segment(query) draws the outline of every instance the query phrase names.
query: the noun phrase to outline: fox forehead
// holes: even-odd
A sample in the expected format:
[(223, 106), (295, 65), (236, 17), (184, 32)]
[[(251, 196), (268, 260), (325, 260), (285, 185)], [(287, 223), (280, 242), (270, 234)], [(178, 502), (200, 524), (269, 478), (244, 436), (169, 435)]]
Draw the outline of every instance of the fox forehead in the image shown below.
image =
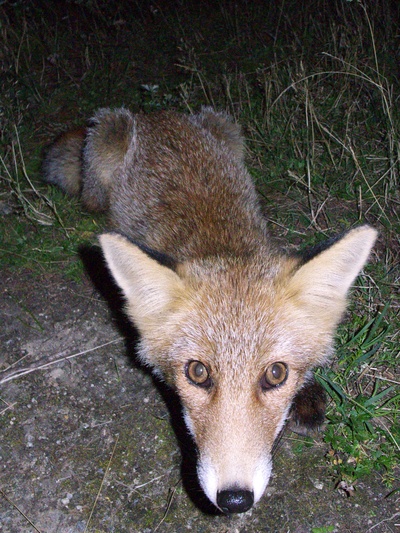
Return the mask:
[[(179, 319), (176, 329), (171, 330), (173, 339), (169, 349), (169, 362), (181, 364), (193, 359), (205, 363), (214, 373), (223, 374), (238, 373), (257, 374), (264, 371), (266, 366), (272, 362), (283, 361), (299, 372), (304, 372), (313, 362), (312, 355), (317, 347), (311, 337), (305, 338), (301, 329), (293, 321), (290, 315), (290, 305), (286, 300), (285, 294), (274, 280), (261, 279), (250, 283), (245, 279), (241, 283), (221, 277), (218, 283), (213, 282), (211, 287), (206, 283), (192, 295)], [(324, 348), (320, 345), (319, 350)]]

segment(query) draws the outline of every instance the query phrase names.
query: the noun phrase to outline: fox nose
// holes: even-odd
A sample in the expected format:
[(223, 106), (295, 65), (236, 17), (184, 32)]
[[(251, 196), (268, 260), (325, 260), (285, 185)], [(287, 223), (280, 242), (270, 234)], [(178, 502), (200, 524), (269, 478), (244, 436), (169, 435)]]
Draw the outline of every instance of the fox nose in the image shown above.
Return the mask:
[(228, 514), (233, 513), (242, 513), (248, 511), (252, 506), (254, 502), (254, 496), (252, 491), (232, 489), (227, 490), (219, 491), (217, 495), (217, 505), (223, 512)]

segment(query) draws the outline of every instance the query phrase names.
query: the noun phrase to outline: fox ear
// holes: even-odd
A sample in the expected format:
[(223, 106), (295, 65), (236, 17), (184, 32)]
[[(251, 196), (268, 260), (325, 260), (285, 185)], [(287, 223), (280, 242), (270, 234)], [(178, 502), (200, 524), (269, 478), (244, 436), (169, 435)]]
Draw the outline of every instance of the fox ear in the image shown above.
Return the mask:
[(231, 116), (223, 112), (217, 112), (212, 108), (203, 106), (200, 114), (190, 116), (191, 121), (200, 125), (206, 129), (218, 140), (224, 142), (226, 146), (230, 149), (239, 162), (244, 160), (244, 139), (239, 125), (233, 121)]
[(368, 259), (369, 254), (377, 236), (377, 231), (369, 226), (362, 226), (348, 232), (333, 244), (300, 267), (295, 273), (289, 283), (289, 298), (302, 308), (308, 317), (329, 329), (334, 328), (339, 320), (346, 306), (346, 296), (350, 287)]
[(162, 264), (120, 234), (104, 234), (98, 237), (108, 266), (115, 280), (125, 296), (127, 301), (127, 310), (130, 317), (138, 328), (142, 335), (146, 335), (146, 331), (154, 331), (154, 328), (163, 323), (170, 313), (179, 307), (185, 292), (185, 285), (181, 278), (170, 268)]

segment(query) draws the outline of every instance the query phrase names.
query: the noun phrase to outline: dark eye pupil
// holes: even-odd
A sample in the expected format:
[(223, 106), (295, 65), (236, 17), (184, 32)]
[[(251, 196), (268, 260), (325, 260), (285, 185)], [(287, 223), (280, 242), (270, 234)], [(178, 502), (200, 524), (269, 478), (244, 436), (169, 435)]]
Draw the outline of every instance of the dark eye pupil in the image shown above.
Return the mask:
[(278, 380), (282, 377), (283, 371), (282, 366), (277, 364), (274, 364), (272, 368), (272, 374), (274, 378), (274, 379)]
[(200, 377), (199, 378), (203, 376), (205, 369), (204, 365), (203, 365), (200, 363), (199, 363), (195, 366), (194, 371), (194, 373), (196, 377)]

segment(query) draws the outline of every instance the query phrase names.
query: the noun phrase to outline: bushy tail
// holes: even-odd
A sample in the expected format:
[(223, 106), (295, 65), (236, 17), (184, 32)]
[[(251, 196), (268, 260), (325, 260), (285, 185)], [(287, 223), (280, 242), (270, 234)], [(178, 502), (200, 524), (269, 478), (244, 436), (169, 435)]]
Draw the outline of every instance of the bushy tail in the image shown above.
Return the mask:
[(48, 150), (45, 157), (42, 170), (43, 178), (46, 182), (58, 185), (62, 190), (71, 195), (80, 195), (86, 208), (93, 211), (102, 211), (108, 208), (110, 190), (115, 173), (122, 164), (126, 153), (135, 133), (134, 116), (127, 110), (122, 108), (117, 110), (101, 109), (95, 115), (87, 128), (79, 128), (65, 133), (58, 137)]

